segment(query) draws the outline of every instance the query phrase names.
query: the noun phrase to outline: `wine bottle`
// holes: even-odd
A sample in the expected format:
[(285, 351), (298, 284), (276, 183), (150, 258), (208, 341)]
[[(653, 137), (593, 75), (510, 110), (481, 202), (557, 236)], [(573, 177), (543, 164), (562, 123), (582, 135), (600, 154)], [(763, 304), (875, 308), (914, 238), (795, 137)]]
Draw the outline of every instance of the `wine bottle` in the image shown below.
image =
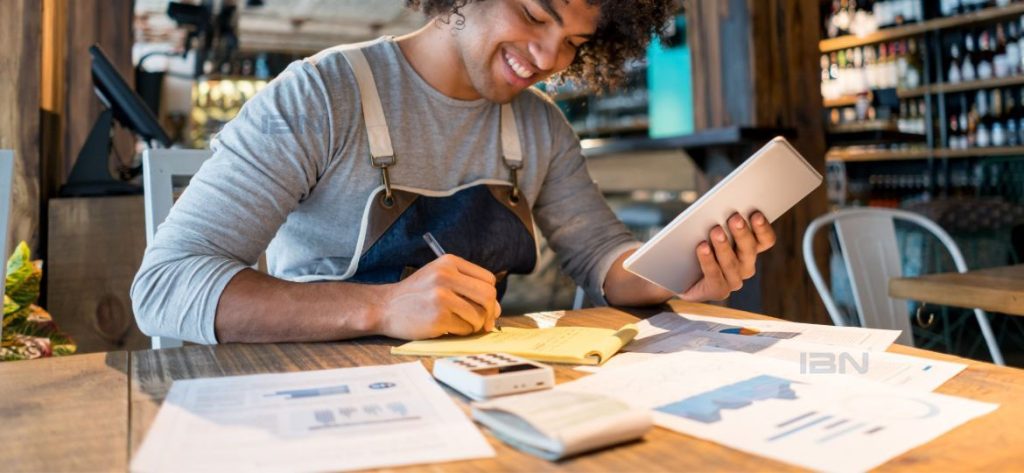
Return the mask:
[(876, 57), (877, 55), (875, 46), (866, 46), (863, 48), (865, 76), (869, 89), (878, 89), (878, 70)]
[(1000, 147), (1005, 146), (1007, 140), (1003, 120), (1002, 93), (997, 89), (991, 90), (991, 106), (990, 121), (991, 145), (995, 147)]
[(957, 15), (957, 14), (961, 13), (961, 4), (960, 0), (941, 0), (940, 11), (941, 15), (945, 17)]
[(1017, 22), (1013, 21), (1008, 23), (1007, 32), (1007, 40), (1006, 47), (1007, 61), (1009, 69), (1009, 75), (1018, 75), (1021, 71), (1021, 51), (1019, 46), (1020, 36), (1019, 28)]
[(978, 44), (978, 53), (977, 51), (978, 60), (976, 63), (977, 77), (982, 80), (992, 79), (994, 73), (993, 66), (993, 60), (992, 39), (987, 29), (979, 33)]
[(961, 82), (962, 78), (961, 66), (962, 60), (959, 46), (955, 42), (950, 46), (949, 59), (950, 66), (947, 75), (947, 82), (953, 84)]
[(969, 32), (965, 32), (964, 40), (965, 52), (961, 67), (961, 76), (963, 81), (972, 81), (976, 79), (977, 75), (975, 67), (975, 62), (977, 59), (975, 48), (974, 36)]
[(981, 90), (976, 93), (975, 102), (977, 114), (975, 137), (975, 145), (980, 148), (989, 147), (991, 144), (991, 136), (989, 130), (989, 119), (988, 92)]
[(897, 53), (897, 48), (898, 44), (894, 42), (889, 44), (887, 60), (886, 61), (886, 71), (885, 88), (895, 88), (899, 86), (900, 76)]
[(1002, 23), (998, 23), (996, 27), (993, 61), (993, 67), (995, 76), (1001, 78), (1007, 77), (1011, 73), (1007, 48), (1007, 40), (1005, 30)]
[(970, 116), (966, 94), (960, 94), (960, 104), (959, 127), (961, 135), (960, 136), (960, 149), (966, 149), (973, 145), (973, 135), (970, 126), (971, 125)]
[(947, 141), (947, 147), (951, 149), (959, 149), (960, 137), (959, 122), (958, 115), (955, 113), (950, 115), (948, 128)]
[(1004, 112), (1006, 132), (1007, 137), (1006, 142), (1006, 146), (1018, 146), (1020, 143), (1017, 118), (1019, 113), (1017, 102), (1012, 89), (1006, 89), (1004, 92), (1004, 104), (1005, 108)]
[(923, 71), (923, 63), (921, 55), (922, 48), (919, 48), (918, 38), (911, 38), (907, 40), (907, 59), (908, 67), (903, 81), (906, 87), (911, 89), (919, 87), (922, 83)]

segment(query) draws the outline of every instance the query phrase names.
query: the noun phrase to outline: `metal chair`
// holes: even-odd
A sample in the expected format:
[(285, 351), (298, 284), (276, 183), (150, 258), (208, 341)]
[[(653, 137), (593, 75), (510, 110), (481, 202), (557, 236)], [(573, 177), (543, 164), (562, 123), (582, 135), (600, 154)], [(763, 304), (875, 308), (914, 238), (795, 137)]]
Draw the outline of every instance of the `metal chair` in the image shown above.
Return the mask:
[[(860, 326), (866, 327), (901, 330), (897, 343), (913, 346), (909, 315), (904, 301), (893, 299), (888, 296), (889, 279), (902, 276), (900, 253), (898, 248), (894, 221), (899, 220), (916, 224), (934, 235), (948, 250), (958, 272), (966, 272), (968, 268), (960, 249), (948, 233), (932, 221), (918, 214), (901, 210), (865, 208), (843, 210), (818, 217), (808, 226), (803, 239), (803, 255), (808, 272), (835, 326), (851, 325), (835, 302), (816, 264), (813, 252), (814, 235), (829, 223), (834, 225), (849, 277)], [(985, 312), (979, 309), (973, 309), (983, 336), (995, 364), (1004, 365), (1004, 360)]]
[[(175, 189), (184, 187), (191, 178), (212, 155), (211, 150), (157, 149), (149, 149), (143, 153), (143, 175), (147, 245), (152, 244), (158, 228), (168, 216), (175, 199)], [(184, 343), (177, 339), (156, 336), (152, 338), (152, 349), (180, 347)]]

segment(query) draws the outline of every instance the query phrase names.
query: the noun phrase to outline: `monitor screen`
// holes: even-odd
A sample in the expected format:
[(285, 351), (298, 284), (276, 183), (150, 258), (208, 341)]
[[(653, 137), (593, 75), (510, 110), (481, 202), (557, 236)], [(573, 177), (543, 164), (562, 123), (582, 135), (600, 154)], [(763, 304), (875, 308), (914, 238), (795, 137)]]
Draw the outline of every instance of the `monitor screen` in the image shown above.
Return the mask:
[(99, 45), (94, 45), (89, 48), (92, 59), (92, 72), (93, 82), (102, 99), (111, 110), (115, 119), (124, 126), (132, 130), (147, 141), (155, 140), (166, 148), (171, 146), (171, 140), (159, 124), (155, 115), (142, 100), (134, 90), (129, 87), (127, 83), (108, 58)]

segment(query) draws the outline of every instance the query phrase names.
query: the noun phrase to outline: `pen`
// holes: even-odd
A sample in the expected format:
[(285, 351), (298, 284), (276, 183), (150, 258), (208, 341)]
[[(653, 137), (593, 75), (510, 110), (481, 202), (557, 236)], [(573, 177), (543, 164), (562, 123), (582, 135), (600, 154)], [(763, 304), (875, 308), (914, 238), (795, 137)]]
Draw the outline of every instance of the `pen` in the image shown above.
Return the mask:
[[(437, 257), (439, 258), (445, 255), (446, 253), (434, 236), (429, 232), (428, 232), (423, 235), (423, 239), (425, 240), (427, 244)], [(495, 331), (501, 331), (501, 328), (499, 324), (497, 318), (495, 321)]]

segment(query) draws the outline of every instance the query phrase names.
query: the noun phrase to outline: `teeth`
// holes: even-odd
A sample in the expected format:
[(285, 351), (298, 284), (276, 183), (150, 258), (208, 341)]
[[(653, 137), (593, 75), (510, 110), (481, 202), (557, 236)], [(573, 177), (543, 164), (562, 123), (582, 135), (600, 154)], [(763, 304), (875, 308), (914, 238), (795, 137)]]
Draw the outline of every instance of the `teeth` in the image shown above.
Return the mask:
[(508, 64), (513, 70), (517, 76), (523, 79), (527, 79), (533, 76), (533, 73), (512, 57), (506, 53), (505, 57)]

